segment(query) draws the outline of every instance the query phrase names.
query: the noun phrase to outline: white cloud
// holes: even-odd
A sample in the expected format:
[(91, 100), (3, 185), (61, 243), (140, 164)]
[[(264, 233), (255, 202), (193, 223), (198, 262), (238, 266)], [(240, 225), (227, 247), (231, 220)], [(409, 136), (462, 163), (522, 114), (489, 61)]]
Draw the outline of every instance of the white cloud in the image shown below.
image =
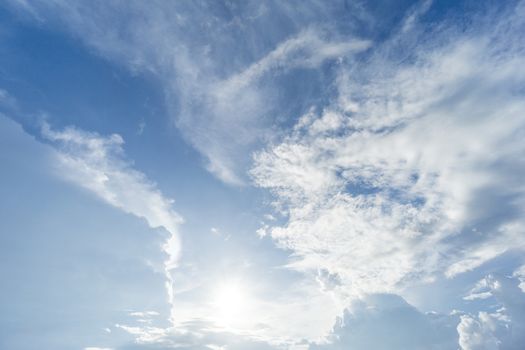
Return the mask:
[(158, 312), (154, 311), (137, 311), (133, 312), (130, 312), (129, 315), (131, 316), (143, 318), (146, 317), (158, 316), (159, 314)]
[[(455, 339), (449, 317), (422, 313), (395, 297), (363, 297), (369, 293), (401, 291), (407, 285), (444, 276), (451, 278), (474, 269), (511, 249), (522, 249), (525, 155), (523, 88), (525, 81), (522, 33), (524, 29), (523, 5), (463, 30), (447, 23), (429, 32), (421, 31), (416, 20), (431, 6), (428, 0), (409, 14), (394, 37), (376, 45), (365, 60), (352, 58), (352, 53), (367, 49), (369, 43), (328, 36), (319, 30), (298, 31), (312, 18), (304, 11), (289, 16), (293, 27), (284, 37), (270, 37), (267, 44), (232, 56), (237, 48), (250, 46), (263, 30), (229, 9), (227, 21), (212, 11), (199, 18), (202, 7), (170, 7), (164, 10), (152, 5), (101, 3), (96, 6), (58, 1), (49, 6), (55, 16), (101, 55), (129, 65), (132, 69), (152, 72), (162, 78), (176, 123), (187, 138), (209, 160), (208, 169), (226, 182), (241, 184), (245, 153), (262, 140), (268, 140), (277, 120), (278, 90), (272, 83), (262, 86), (265, 78), (282, 76), (294, 70), (319, 68), (323, 62), (345, 56), (338, 64), (337, 96), (325, 110), (307, 112), (288, 137), (256, 154), (253, 175), (258, 185), (272, 190), (276, 197), (275, 207), (289, 219), (285, 225), (261, 228), (259, 236), (271, 235), (280, 246), (293, 252), (289, 267), (314, 274), (326, 297), (335, 297), (339, 307), (352, 299), (365, 300), (346, 313), (345, 322), (337, 325), (331, 347), (377, 341), (377, 349), (386, 346), (377, 333), (388, 335), (398, 329), (400, 348), (411, 348), (412, 324), (420, 331), (419, 344), (435, 344), (436, 348)], [(169, 203), (147, 179), (122, 159), (122, 140), (117, 136), (107, 138), (70, 129), (60, 132), (47, 130), (48, 138), (62, 144), (59, 158), (74, 180), (116, 207), (146, 219), (152, 227), (162, 226), (174, 232), (179, 222)], [(498, 289), (498, 282), (465, 298), (470, 301), (500, 297), (508, 312), (484, 312), (462, 315), (458, 328), (460, 346), (472, 349), (479, 345), (520, 344), (500, 330), (510, 322), (521, 330), (519, 295)], [(317, 332), (322, 334), (328, 313), (304, 294), (309, 303), (293, 303), (288, 309), (279, 303), (267, 308), (274, 339), (284, 339), (282, 324), (290, 328), (288, 336), (296, 339)], [(161, 343), (175, 334), (182, 342), (179, 331), (119, 325), (120, 329), (136, 335), (142, 343)], [(229, 342), (211, 342), (198, 331), (190, 334), (209, 347), (222, 347)], [(128, 184), (147, 204), (128, 197)], [(30, 8), (45, 18), (46, 4)], [(323, 322), (312, 324), (313, 314), (322, 314)], [(173, 256), (179, 242), (173, 241), (174, 247), (165, 247)], [(431, 331), (437, 328), (448, 336), (440, 337)], [(235, 32), (250, 33), (241, 41)], [(283, 317), (301, 313), (300, 320)], [(195, 32), (211, 34), (184, 36)], [(257, 7), (257, 17), (265, 13)], [(272, 27), (267, 20), (263, 29)]]
[(474, 314), (464, 313), (456, 310), (447, 315), (434, 312), (423, 313), (408, 303), (400, 296), (391, 294), (375, 294), (355, 299), (345, 311), (343, 316), (338, 318), (329, 337), (325, 341), (310, 345), (310, 350), (323, 349), (368, 349), (372, 350), (387, 349), (452, 349), (475, 350), (488, 349), (516, 350), (521, 348), (524, 340), (525, 320), (525, 295), (518, 287), (519, 279), (495, 275), (489, 275), (477, 283), (473, 290), (474, 292), (486, 291), (491, 299), (489, 303), (480, 304), (481, 311)]
[[(215, 324), (199, 319), (183, 323), (172, 328), (160, 328), (147, 325), (135, 326), (116, 324), (117, 328), (135, 336), (139, 348), (147, 349), (160, 347), (175, 348), (202, 349), (204, 345), (232, 349), (284, 349), (308, 349), (312, 350), (363, 349), (377, 350), (398, 349), (454, 349), (473, 350), (488, 349), (519, 350), (524, 341), (525, 319), (525, 295), (518, 287), (518, 279), (495, 275), (490, 275), (475, 285), (474, 290), (488, 290), (493, 298), (492, 302), (485, 304), (486, 309), (473, 314), (456, 311), (447, 314), (432, 312), (423, 312), (408, 303), (400, 295), (388, 294), (370, 294), (353, 300), (336, 322), (327, 337), (302, 338), (297, 334), (289, 334), (301, 329), (295, 322), (293, 315), (303, 320), (302, 326), (309, 328), (302, 333), (312, 335), (315, 331), (311, 321), (314, 315), (322, 316), (328, 303), (312, 299), (303, 299), (306, 303), (293, 305), (294, 302), (280, 305), (269, 303), (253, 313), (255, 324), (261, 312), (266, 313), (268, 308), (279, 308), (270, 312), (274, 318), (270, 324), (260, 323), (251, 330), (222, 329)], [(281, 337), (267, 337), (266, 331), (280, 322), (286, 326), (282, 331)], [(317, 309), (308, 311), (312, 307)]]
[(419, 311), (409, 304), (399, 296), (387, 294), (376, 294), (359, 300), (355, 300), (342, 317), (337, 320), (331, 335), (324, 344), (314, 344), (310, 345), (310, 350), (325, 350), (350, 349), (356, 350), (405, 349), (436, 349), (436, 350), (457, 348), (458, 336), (454, 327), (458, 323), (457, 316), (440, 315), (433, 313), (424, 314)]
[[(186, 133), (196, 148), (208, 158), (208, 169), (225, 182), (235, 184), (242, 184), (246, 162), (246, 156), (256, 146), (269, 137), (272, 122), (275, 118), (270, 115), (278, 112), (273, 110), (272, 104), (279, 105), (275, 96), (268, 91), (269, 85), (263, 86), (258, 82), (266, 76), (275, 77), (294, 69), (315, 69), (328, 60), (362, 51), (368, 47), (369, 43), (365, 41), (355, 40), (337, 42), (328, 40), (318, 31), (311, 29), (302, 32), (280, 43), (270, 52), (249, 66), (222, 79), (206, 77), (203, 81), (188, 80), (184, 83), (191, 87), (191, 95), (186, 96), (187, 102), (183, 102), (182, 113), (176, 124)], [(198, 68), (184, 67), (186, 71), (192, 71)], [(205, 116), (206, 120), (201, 120), (201, 116)], [(200, 94), (193, 94), (196, 90)]]
[(143, 219), (153, 228), (163, 228), (170, 234), (162, 248), (167, 255), (164, 268), (167, 282), (168, 299), (172, 301), (172, 281), (170, 270), (176, 267), (180, 252), (180, 245), (178, 228), (183, 219), (172, 208), (173, 200), (165, 197), (156, 186), (142, 173), (134, 169), (131, 164), (126, 158), (122, 147), (124, 142), (120, 135), (114, 134), (106, 137), (70, 127), (60, 131), (54, 130), (45, 122), (42, 127), (42, 136), (53, 143), (57, 151), (55, 154), (56, 158), (57, 175), (88, 190), (109, 204), (125, 212)]
[(433, 3), (433, 0), (425, 0), (416, 3), (412, 10), (408, 12), (404, 19), (402, 23), (401, 30), (402, 33), (406, 33), (413, 29), (413, 28), (417, 23), (419, 18), (427, 12), (430, 8)]
[[(159, 316), (156, 311), (149, 310), (129, 311), (128, 315), (134, 319), (132, 324), (118, 323), (115, 328), (133, 335), (137, 343), (144, 346), (167, 345), (185, 345), (179, 338), (185, 327), (184, 322), (190, 320), (213, 321), (216, 314), (210, 292), (224, 281), (220, 278), (205, 276), (203, 286), (192, 286), (192, 292), (201, 296), (187, 301), (183, 296), (188, 290), (175, 290), (175, 271), (169, 271), (176, 266), (179, 251), (178, 228), (182, 219), (172, 208), (172, 201), (164, 196), (157, 187), (140, 172), (134, 169), (125, 156), (122, 137), (115, 135), (104, 136), (70, 127), (62, 130), (55, 130), (45, 123), (42, 130), (42, 136), (53, 144), (56, 150), (56, 158), (57, 174), (92, 193), (109, 204), (121, 210), (146, 220), (151, 227), (163, 227), (171, 233), (164, 248), (168, 256), (165, 268), (173, 328), (155, 326), (153, 321)], [(250, 296), (242, 312), (243, 318), (235, 322), (235, 327), (214, 324), (207, 330), (192, 329), (191, 344), (197, 348), (204, 343), (199, 332), (204, 332), (209, 339), (221, 338), (219, 345), (230, 344), (230, 348), (238, 344), (256, 344), (264, 348), (271, 348), (267, 343), (293, 344), (297, 339), (318, 339), (328, 332), (333, 318), (337, 311), (330, 297), (312, 288), (306, 288), (301, 284), (288, 289), (282, 300), (272, 300)], [(218, 228), (210, 228), (213, 234), (224, 236)], [(244, 286), (248, 287), (258, 282), (245, 281)]]
[(3, 107), (9, 109), (16, 109), (18, 104), (16, 99), (7, 91), (3, 89), (0, 88), (0, 107)]
[[(345, 297), (374, 292), (393, 292), (419, 281), (428, 281), (443, 275), (451, 278), (460, 273), (471, 270), (511, 249), (523, 249), (523, 211), (525, 207), (525, 188), (521, 179), (525, 169), (525, 137), (525, 104), (521, 87), (525, 83), (523, 45), (520, 33), (524, 26), (522, 5), (488, 22), (473, 25), (466, 33), (452, 27), (427, 34), (404, 34), (376, 48), (371, 58), (365, 62), (357, 61), (341, 68), (338, 98), (331, 106), (318, 113), (312, 111), (299, 120), (294, 131), (280, 142), (255, 155), (254, 179), (259, 186), (269, 188), (276, 196), (276, 208), (288, 217), (287, 224), (271, 228), (271, 235), (280, 246), (294, 252), (290, 268), (315, 273), (321, 268), (341, 280), (340, 294)], [(391, 52), (414, 47), (415, 36), (419, 49), (410, 53), (402, 65), (392, 59)]]
[(498, 275), (489, 275), (479, 282), (473, 290), (477, 292), (481, 290), (493, 297), (497, 307), (497, 311), (481, 311), (476, 315), (465, 314), (461, 316), (461, 321), (457, 327), (461, 349), (466, 350), (489, 349), (516, 350), (521, 348), (525, 340), (525, 295), (519, 287), (519, 280), (515, 278)]
[(295, 36), (282, 42), (273, 50), (256, 62), (252, 64), (241, 72), (233, 75), (222, 82), (217, 90), (241, 89), (255, 82), (266, 74), (271, 72), (275, 74), (296, 68), (316, 68), (328, 59), (333, 59), (346, 56), (351, 53), (360, 52), (370, 47), (371, 43), (365, 40), (348, 40), (337, 42), (324, 38), (321, 31), (311, 28), (301, 32)]
[(518, 278), (520, 281), (519, 287), (525, 294), (525, 265), (522, 265), (522, 266), (515, 270), (513, 274), (513, 276)]
[(468, 300), (470, 301), (480, 299), (485, 299), (489, 298), (493, 296), (489, 289), (489, 282), (487, 278), (484, 278), (476, 283), (475, 287), (471, 289), (468, 295), (463, 298), (464, 300)]
[(494, 327), (491, 318), (487, 313), (482, 312), (478, 315), (479, 321), (467, 315), (461, 316), (461, 321), (458, 327), (458, 332), (460, 336), (459, 340), (459, 344), (463, 350), (495, 350), (499, 349), (498, 340), (492, 333)]
[(183, 327), (178, 328), (164, 329), (148, 327), (133, 327), (122, 325), (117, 325), (117, 327), (126, 332), (137, 336), (136, 346), (122, 347), (122, 349), (186, 349), (190, 350), (215, 349), (221, 349), (242, 350), (246, 349), (261, 350), (270, 350), (278, 348), (263, 341), (251, 339), (243, 335), (215, 329), (212, 324), (200, 321), (187, 322)]
[[(228, 3), (214, 6), (204, 3), (166, 3), (114, 2), (82, 3), (57, 0), (52, 2), (39, 1), (31, 3), (12, 1), (14, 7), (45, 19), (48, 25), (66, 26), (73, 35), (78, 37), (100, 55), (128, 66), (133, 71), (153, 73), (165, 87), (167, 106), (175, 123), (185, 137), (206, 159), (208, 170), (225, 182), (239, 185), (245, 182), (245, 171), (249, 166), (251, 151), (272, 135), (281, 112), (278, 107), (289, 102), (281, 100), (278, 95), (286, 90), (283, 83), (275, 83), (275, 77), (300, 69), (317, 71), (325, 62), (366, 50), (369, 42), (334, 34), (322, 19), (330, 13), (340, 11), (339, 6), (315, 3), (292, 7), (284, 3), (263, 4), (246, 2), (243, 6)], [(268, 76), (264, 84), (260, 81)], [(263, 31), (266, 36), (261, 40)]]

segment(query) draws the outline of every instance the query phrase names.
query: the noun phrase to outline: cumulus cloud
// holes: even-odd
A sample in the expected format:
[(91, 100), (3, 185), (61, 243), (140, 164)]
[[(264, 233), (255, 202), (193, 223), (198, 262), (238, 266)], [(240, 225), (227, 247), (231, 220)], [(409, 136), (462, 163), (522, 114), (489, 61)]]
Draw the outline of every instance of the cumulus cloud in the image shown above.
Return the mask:
[(332, 333), (325, 344), (314, 344), (310, 345), (310, 350), (322, 350), (351, 349), (355, 350), (368, 349), (373, 350), (386, 349), (452, 349), (457, 348), (458, 335), (455, 328), (459, 316), (430, 313), (426, 314), (422, 313), (412, 306), (399, 296), (390, 294), (374, 294), (358, 300), (354, 300), (353, 304), (345, 311), (343, 316), (338, 318)]
[(167, 279), (167, 289), (170, 302), (172, 298), (172, 281), (170, 270), (176, 267), (180, 252), (180, 245), (178, 228), (183, 219), (172, 208), (173, 200), (165, 197), (151, 180), (147, 179), (144, 174), (134, 169), (131, 162), (126, 159), (123, 147), (124, 141), (121, 136), (114, 134), (106, 137), (95, 133), (88, 132), (72, 127), (59, 131), (53, 129), (45, 122), (42, 127), (42, 136), (56, 147), (55, 157), (57, 170), (57, 174), (67, 180), (88, 190), (107, 203), (125, 212), (143, 219), (153, 228), (163, 228), (170, 234), (163, 247), (168, 257), (165, 263), (165, 272)]
[(457, 327), (459, 335), (459, 344), (463, 350), (493, 349), (516, 350), (521, 348), (525, 341), (525, 295), (519, 287), (520, 282), (518, 278), (492, 274), (486, 277), (483, 280), (479, 281), (474, 289), (475, 292), (483, 291), (490, 296), (495, 304), (491, 309), (480, 311), (476, 314), (466, 314), (461, 316), (461, 321)]
[[(255, 155), (252, 173), (257, 185), (271, 190), (275, 196), (275, 207), (288, 219), (286, 224), (266, 229), (280, 246), (294, 252), (290, 267), (299, 270), (316, 272), (320, 268), (342, 281), (340, 291), (344, 294), (397, 291), (417, 281), (428, 281), (443, 275), (450, 278), (473, 269), (511, 249), (523, 249), (523, 214), (525, 207), (525, 190), (521, 178), (525, 170), (523, 131), (525, 127), (523, 91), (519, 87), (525, 83), (525, 76), (520, 68), (524, 63), (522, 33), (524, 7), (520, 4), (491, 19), (478, 20), (468, 31), (461, 31), (452, 25), (429, 33), (419, 32), (415, 24), (410, 35), (405, 32), (375, 48), (369, 59), (342, 66), (338, 83), (338, 95), (331, 105), (319, 111), (312, 110), (301, 118), (290, 135)], [(402, 60), (391, 52), (404, 52)]]
[(524, 341), (525, 328), (525, 295), (518, 286), (520, 282), (518, 278), (492, 274), (485, 277), (474, 286), (473, 291), (477, 293), (483, 292), (489, 294), (482, 299), (490, 298), (489, 302), (481, 304), (479, 312), (470, 313), (454, 310), (448, 314), (432, 312), (424, 313), (408, 303), (399, 295), (389, 294), (373, 294), (352, 300), (350, 305), (337, 320), (330, 335), (322, 342), (310, 346), (310, 350), (333, 349), (455, 349), (459, 348), (463, 350), (500, 349), (516, 350), (521, 348)]
[(488, 350), (499, 349), (499, 343), (497, 338), (493, 334), (494, 325), (489, 315), (484, 312), (480, 312), (478, 318), (478, 319), (466, 315), (461, 317), (461, 321), (458, 327), (458, 332), (460, 336), (459, 343), (462, 349), (467, 350), (484, 349)]

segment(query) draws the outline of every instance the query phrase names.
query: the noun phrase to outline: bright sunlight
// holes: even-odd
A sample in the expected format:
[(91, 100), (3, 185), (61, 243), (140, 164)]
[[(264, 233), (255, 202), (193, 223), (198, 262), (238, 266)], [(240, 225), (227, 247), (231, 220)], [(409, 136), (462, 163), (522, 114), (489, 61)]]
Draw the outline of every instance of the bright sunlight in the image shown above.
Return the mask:
[(247, 310), (250, 306), (249, 297), (246, 290), (243, 285), (236, 281), (229, 281), (227, 282), (223, 282), (214, 292), (213, 297), (214, 319), (219, 325), (229, 327), (240, 324), (247, 314)]

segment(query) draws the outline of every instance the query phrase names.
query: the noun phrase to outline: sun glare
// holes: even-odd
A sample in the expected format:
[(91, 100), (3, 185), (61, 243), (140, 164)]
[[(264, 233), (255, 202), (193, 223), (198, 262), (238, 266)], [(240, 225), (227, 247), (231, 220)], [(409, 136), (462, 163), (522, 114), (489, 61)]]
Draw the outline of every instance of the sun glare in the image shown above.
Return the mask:
[(233, 326), (240, 323), (244, 317), (249, 304), (246, 290), (242, 285), (237, 282), (228, 282), (220, 285), (215, 292), (213, 298), (214, 318), (217, 323), (223, 326)]

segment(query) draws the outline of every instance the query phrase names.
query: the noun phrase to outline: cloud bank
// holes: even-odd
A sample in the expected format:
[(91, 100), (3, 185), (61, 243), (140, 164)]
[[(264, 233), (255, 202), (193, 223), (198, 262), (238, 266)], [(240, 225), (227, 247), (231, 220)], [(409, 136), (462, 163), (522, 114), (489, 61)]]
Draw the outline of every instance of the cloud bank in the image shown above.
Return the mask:
[(519, 280), (514, 277), (508, 277), (500, 275), (489, 275), (477, 284), (476, 289), (486, 290), (492, 300), (476, 313), (467, 313), (455, 310), (448, 314), (442, 314), (433, 312), (423, 313), (412, 306), (399, 296), (391, 294), (373, 294), (353, 301), (350, 307), (346, 309), (343, 316), (338, 318), (331, 334), (324, 344), (312, 344), (309, 350), (334, 349), (369, 349), (373, 350), (386, 349), (454, 349), (470, 350), (493, 349), (511, 350), (523, 348), (525, 320), (523, 316), (525, 309), (525, 295), (518, 287)]
[(397, 295), (389, 294), (374, 294), (353, 302), (352, 306), (344, 312), (343, 316), (338, 318), (327, 344), (310, 346), (309, 350), (346, 349), (360, 350), (369, 349), (374, 350), (385, 349), (457, 349), (458, 337), (455, 326), (458, 322), (458, 315), (441, 315), (433, 313), (423, 314)]

